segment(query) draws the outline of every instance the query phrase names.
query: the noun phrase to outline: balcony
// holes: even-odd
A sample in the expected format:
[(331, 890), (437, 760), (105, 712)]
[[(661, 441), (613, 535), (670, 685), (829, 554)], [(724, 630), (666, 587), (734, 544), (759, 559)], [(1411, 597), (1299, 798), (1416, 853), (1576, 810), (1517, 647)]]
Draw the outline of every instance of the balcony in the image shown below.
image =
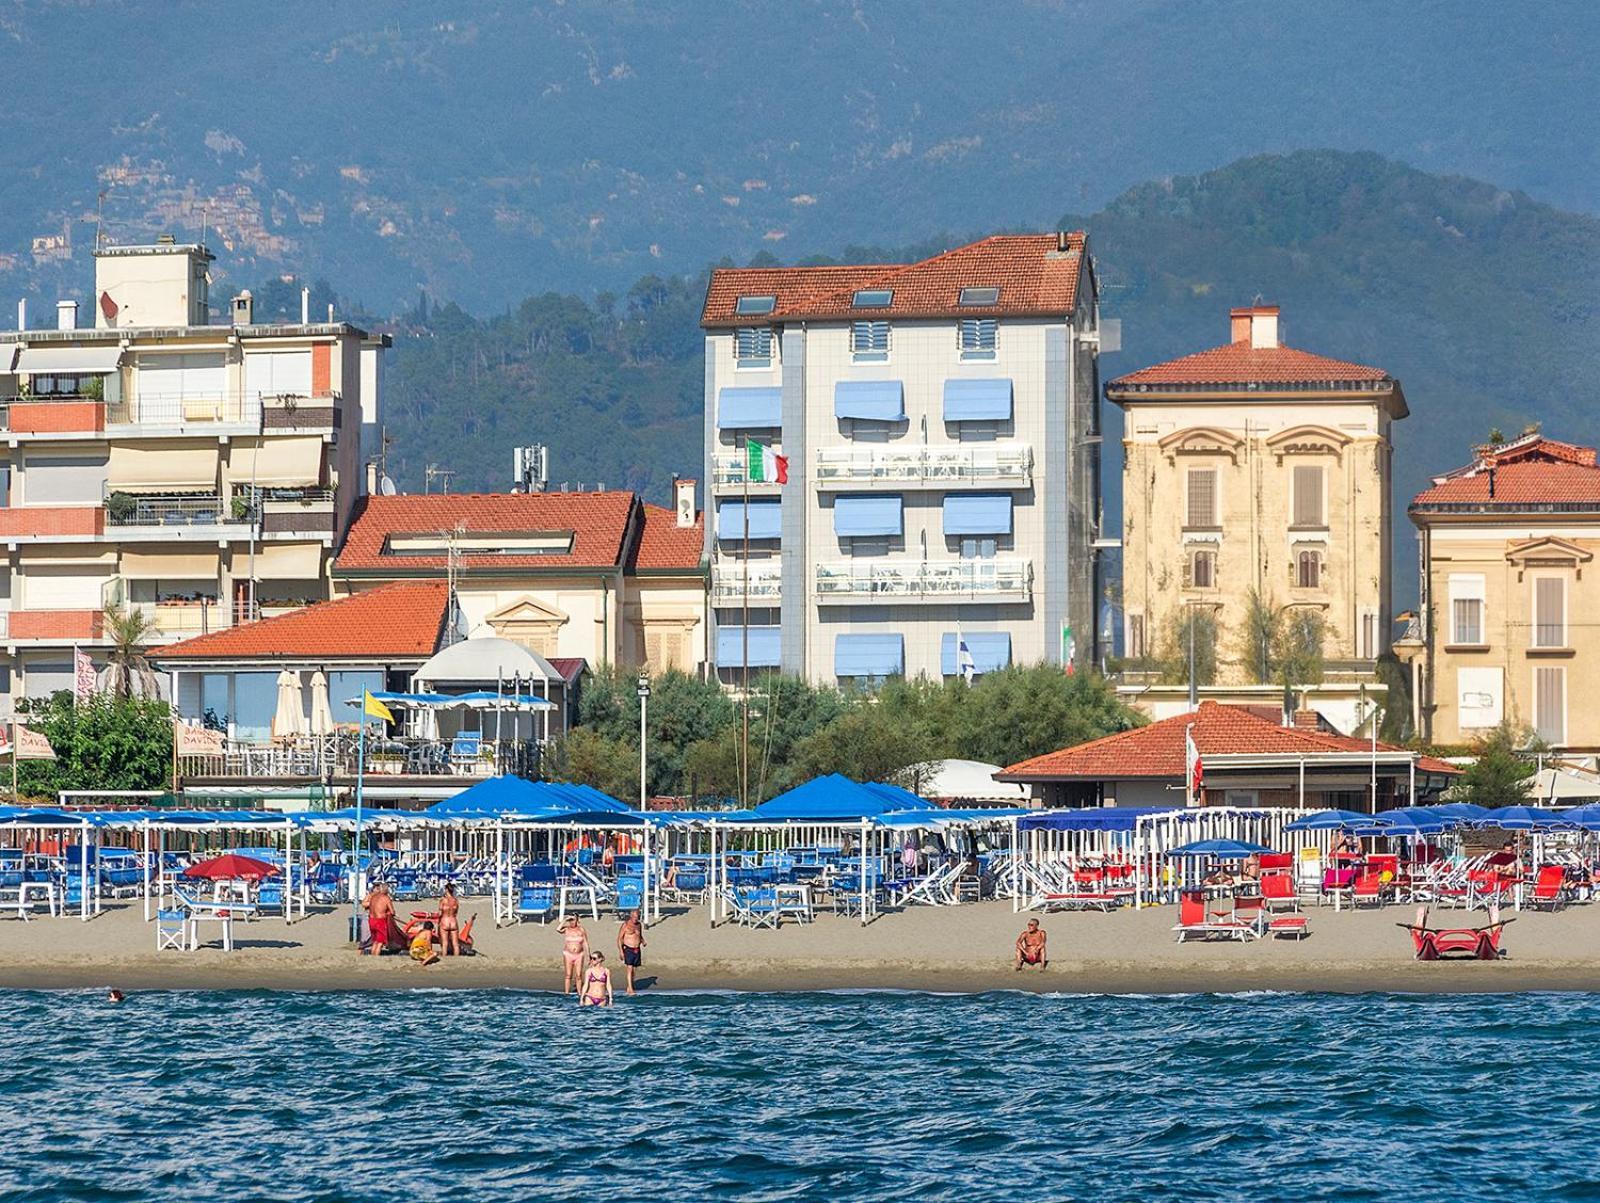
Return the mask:
[(166, 429), (196, 426), (211, 428), (227, 425), (256, 428), (262, 419), (259, 399), (222, 395), (204, 396), (142, 391), (135, 396), (108, 404), (105, 416), (106, 425), (116, 427), (156, 427)]
[(90, 434), (103, 432), (107, 419), (107, 407), (102, 398), (90, 395), (67, 395), (44, 397), (14, 397), (0, 404), (0, 428), (15, 434)]
[(819, 489), (923, 486), (943, 489), (981, 486), (1025, 487), (1031, 483), (1033, 458), (1030, 445), (1018, 443), (989, 443), (928, 446), (900, 449), (876, 447), (819, 448), (816, 454), (814, 480)]
[(998, 559), (922, 561), (885, 559), (828, 562), (817, 565), (815, 583), (820, 603), (876, 598), (930, 602), (980, 600), (1022, 601), (1031, 598), (1032, 572), (1031, 560), (1014, 558)]
[(10, 612), (8, 637), (13, 641), (68, 642), (82, 640), (99, 640), (103, 633), (103, 611), (99, 609), (15, 610)]
[(257, 489), (250, 496), (252, 510), (261, 515), (261, 531), (266, 534), (287, 534), (330, 535), (335, 531), (334, 488), (318, 487)]
[(184, 639), (216, 631), (227, 627), (230, 607), (214, 599), (199, 599), (187, 601), (171, 600), (130, 603), (123, 608), (129, 611), (137, 611), (146, 618), (153, 639), (162, 641)]
[(40, 539), (102, 535), (105, 528), (105, 510), (98, 506), (22, 506), (0, 508), (0, 538), (33, 538)]
[(225, 525), (249, 525), (256, 515), (246, 498), (241, 497), (226, 500), (218, 494), (144, 494), (112, 492), (105, 501), (106, 525), (111, 528), (146, 527), (213, 527)]
[[(713, 605), (742, 604), (746, 597), (744, 568), (739, 562), (723, 562), (714, 564), (711, 597)], [(777, 604), (781, 599), (781, 568), (774, 564), (752, 565), (749, 572), (748, 597), (753, 604)]]
[[(536, 776), (540, 768), (542, 748), (538, 740), (495, 738), (470, 734), (437, 739), (403, 736), (367, 740), (365, 752), (365, 772), (369, 786), (382, 777), (440, 778), (483, 778), (503, 774)], [(219, 783), (279, 779), (331, 779), (337, 783), (353, 783), (358, 768), (358, 744), (355, 734), (343, 731), (327, 736), (301, 736), (289, 741), (227, 740), (221, 755), (186, 755), (178, 757), (179, 778)]]
[[(712, 486), (741, 486), (745, 484), (748, 467), (748, 460), (746, 454), (717, 454), (712, 457)], [(778, 487), (775, 482), (750, 482), (752, 492), (764, 492), (774, 490)], [(774, 448), (778, 453), (782, 453), (781, 448)]]

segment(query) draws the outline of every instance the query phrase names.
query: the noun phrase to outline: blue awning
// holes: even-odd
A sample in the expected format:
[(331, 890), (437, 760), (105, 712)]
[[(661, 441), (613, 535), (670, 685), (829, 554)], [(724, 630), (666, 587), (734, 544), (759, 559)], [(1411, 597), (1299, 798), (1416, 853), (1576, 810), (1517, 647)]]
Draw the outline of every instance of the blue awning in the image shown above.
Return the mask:
[(781, 389), (777, 387), (725, 387), (719, 391), (717, 413), (717, 429), (781, 428)]
[(838, 497), (834, 504), (834, 530), (838, 536), (856, 536), (900, 535), (903, 530), (903, 501), (900, 495)]
[(758, 820), (858, 821), (897, 811), (925, 807), (923, 801), (907, 791), (877, 783), (859, 783), (837, 774), (831, 774), (802, 784), (756, 807), (753, 816)]
[[(1018, 819), (1019, 830), (1134, 832), (1140, 818), (1160, 814), (1175, 814), (1174, 807), (1100, 807), (1080, 809), (1052, 810), (1030, 814)], [(1187, 819), (1193, 817), (1193, 812), (1176, 811)]]
[[(749, 539), (779, 539), (781, 532), (781, 503), (774, 500), (749, 502)], [(717, 526), (718, 538), (725, 541), (737, 541), (745, 538), (745, 503), (741, 501), (724, 501), (719, 504), (717, 515)]]
[(835, 384), (835, 412), (837, 418), (890, 422), (897, 422), (905, 419), (902, 382), (898, 380), (875, 381), (840, 381)]
[[(752, 626), (749, 630), (749, 668), (775, 668), (780, 666), (780, 626)], [(745, 668), (743, 626), (719, 626), (717, 632), (716, 662), (718, 667)]]
[(985, 378), (981, 379), (949, 379), (945, 381), (943, 399), (943, 417), (946, 422), (958, 421), (1009, 420), (1013, 412), (1013, 384), (1009, 378)]
[(945, 535), (999, 535), (1012, 533), (1012, 496), (1008, 493), (971, 493), (967, 494), (946, 494), (943, 504), (943, 530)]
[(890, 677), (904, 672), (903, 634), (863, 634), (841, 634), (836, 637), (834, 664), (835, 675), (841, 677)]
[[(959, 637), (964, 640), (973, 659), (975, 672), (980, 674), (1000, 670), (1011, 663), (1011, 635), (1006, 632), (965, 631)], [(958, 633), (948, 632), (941, 637), (941, 673), (945, 676), (959, 675), (961, 671), (958, 653)]]

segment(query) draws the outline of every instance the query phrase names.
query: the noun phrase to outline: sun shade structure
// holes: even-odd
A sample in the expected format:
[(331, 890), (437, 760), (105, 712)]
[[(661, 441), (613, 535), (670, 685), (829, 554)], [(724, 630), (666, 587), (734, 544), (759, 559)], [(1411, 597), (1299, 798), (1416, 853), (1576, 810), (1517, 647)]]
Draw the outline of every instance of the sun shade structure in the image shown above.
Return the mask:
[(1374, 825), (1374, 815), (1345, 810), (1334, 809), (1314, 812), (1293, 821), (1285, 826), (1285, 831), (1307, 831), (1355, 829), (1368, 827)]
[(197, 863), (184, 870), (184, 876), (188, 878), (215, 880), (255, 880), (278, 875), (280, 871), (275, 865), (249, 856), (230, 853)]
[(1260, 845), (1229, 839), (1212, 839), (1198, 841), (1169, 850), (1166, 855), (1170, 858), (1205, 857), (1216, 859), (1244, 859), (1252, 856), (1270, 853), (1271, 849)]
[(907, 790), (880, 783), (859, 783), (839, 774), (829, 774), (798, 786), (756, 807), (753, 814), (757, 820), (803, 820), (857, 822), (899, 811), (928, 809), (921, 799)]

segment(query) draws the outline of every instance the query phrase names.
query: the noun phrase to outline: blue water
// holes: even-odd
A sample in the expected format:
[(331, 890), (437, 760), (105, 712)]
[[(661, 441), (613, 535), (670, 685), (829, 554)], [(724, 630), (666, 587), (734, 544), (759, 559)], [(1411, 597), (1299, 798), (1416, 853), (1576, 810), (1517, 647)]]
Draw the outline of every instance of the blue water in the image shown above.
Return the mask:
[(598, 1013), (537, 992), (418, 992), (310, 994), (147, 993), (114, 1008), (97, 993), (1, 992), (0, 1106), (13, 1118), (0, 1138), (0, 1200), (522, 1200), (526, 1199), (1135, 1200), (1283, 1199), (1524, 1200), (1600, 1198), (1597, 1127), (1599, 995), (1133, 997), (865, 994), (651, 996)]

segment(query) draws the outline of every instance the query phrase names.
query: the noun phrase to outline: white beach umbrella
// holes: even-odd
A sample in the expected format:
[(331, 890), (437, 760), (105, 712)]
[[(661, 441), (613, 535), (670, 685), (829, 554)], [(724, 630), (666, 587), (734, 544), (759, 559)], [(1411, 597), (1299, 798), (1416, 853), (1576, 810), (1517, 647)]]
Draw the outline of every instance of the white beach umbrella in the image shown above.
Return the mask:
[(271, 725), (271, 734), (274, 739), (293, 739), (304, 732), (305, 722), (299, 675), (284, 669), (277, 679), (277, 702)]
[(320, 669), (312, 674), (310, 681), (311, 698), (310, 703), (309, 733), (315, 736), (323, 736), (331, 734), (334, 728), (327, 678)]

